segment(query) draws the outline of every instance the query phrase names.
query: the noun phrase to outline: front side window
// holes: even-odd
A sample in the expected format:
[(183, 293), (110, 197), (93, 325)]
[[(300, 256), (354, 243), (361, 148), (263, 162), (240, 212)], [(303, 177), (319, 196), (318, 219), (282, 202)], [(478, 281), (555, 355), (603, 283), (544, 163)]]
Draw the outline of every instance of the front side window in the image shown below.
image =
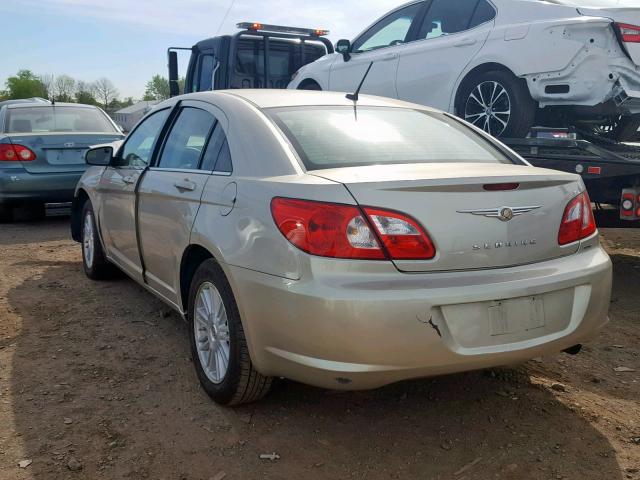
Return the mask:
[(271, 117), (285, 134), (299, 155), (308, 170), (384, 164), (423, 163), (514, 163), (489, 142), (468, 127), (444, 114), (411, 109), (380, 107), (358, 107), (356, 116), (353, 107), (330, 107), (282, 108), (266, 109)]
[(105, 115), (99, 110), (94, 108), (67, 106), (37, 106), (8, 109), (5, 124), (6, 133), (54, 133), (63, 132), (76, 133), (80, 132), (103, 133), (119, 133)]
[(163, 126), (169, 114), (169, 109), (165, 109), (152, 114), (142, 121), (129, 136), (126, 141), (121, 150), (120, 158), (114, 162), (115, 166), (146, 167), (149, 163), (155, 146)]
[(401, 9), (389, 15), (375, 25), (359, 38), (355, 40), (352, 49), (353, 52), (364, 52), (381, 48), (405, 43), (411, 26), (414, 19), (423, 4), (417, 3)]
[(210, 132), (215, 122), (213, 115), (201, 109), (186, 107), (181, 110), (168, 135), (158, 163), (159, 168), (190, 169), (198, 169), (201, 155)]
[(461, 32), (469, 29), (477, 5), (479, 0), (433, 0), (421, 27), (418, 37), (420, 39), (429, 39)]

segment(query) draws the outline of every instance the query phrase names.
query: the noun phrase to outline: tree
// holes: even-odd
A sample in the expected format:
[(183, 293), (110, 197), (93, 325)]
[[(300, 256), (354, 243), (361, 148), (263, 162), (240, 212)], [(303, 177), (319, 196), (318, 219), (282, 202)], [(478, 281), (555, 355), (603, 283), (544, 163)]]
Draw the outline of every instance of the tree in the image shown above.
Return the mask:
[(45, 86), (39, 77), (29, 70), (21, 70), (14, 76), (12, 76), (7, 79), (5, 84), (7, 89), (6, 94), (9, 99), (16, 99), (36, 97), (47, 97), (47, 91)]
[(92, 105), (99, 105), (95, 97), (95, 88), (93, 84), (84, 82), (82, 81), (78, 81), (76, 89), (75, 98), (77, 103)]
[(104, 109), (107, 110), (109, 106), (113, 101), (117, 99), (118, 92), (112, 82), (108, 79), (103, 77), (99, 79), (94, 83), (95, 93), (96, 97), (101, 103)]
[(54, 83), (55, 99), (56, 101), (65, 102), (72, 102), (74, 98), (73, 98), (76, 88), (76, 81), (72, 78), (67, 75), (61, 75), (56, 78)]
[(146, 88), (145, 93), (143, 99), (148, 101), (153, 100), (163, 100), (168, 99), (170, 95), (169, 86), (169, 82), (167, 78), (160, 75), (154, 75), (150, 81), (146, 83)]

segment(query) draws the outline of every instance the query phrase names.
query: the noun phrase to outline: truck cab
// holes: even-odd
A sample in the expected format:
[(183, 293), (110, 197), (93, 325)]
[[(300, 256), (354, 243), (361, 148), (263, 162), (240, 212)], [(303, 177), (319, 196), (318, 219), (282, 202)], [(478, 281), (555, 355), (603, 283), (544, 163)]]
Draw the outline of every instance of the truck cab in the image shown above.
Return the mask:
[(236, 24), (240, 31), (233, 35), (224, 35), (202, 40), (190, 48), (172, 47), (168, 49), (169, 76), (171, 96), (179, 95), (178, 81), (179, 77), (177, 54), (177, 50), (191, 50), (191, 55), (185, 79), (184, 93), (223, 89), (260, 88), (286, 88), (294, 73), (303, 66), (335, 50), (326, 36), (329, 32), (325, 30), (281, 26), (247, 22)]

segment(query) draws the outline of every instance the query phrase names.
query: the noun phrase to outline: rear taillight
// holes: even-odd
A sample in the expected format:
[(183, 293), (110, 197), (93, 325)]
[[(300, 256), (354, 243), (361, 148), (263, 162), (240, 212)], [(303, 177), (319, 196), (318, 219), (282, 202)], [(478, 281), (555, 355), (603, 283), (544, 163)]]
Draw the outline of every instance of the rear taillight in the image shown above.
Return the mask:
[(638, 26), (622, 23), (615, 23), (618, 30), (623, 41), (627, 43), (640, 43), (640, 26)]
[(375, 208), (366, 208), (362, 210), (356, 206), (286, 198), (274, 198), (271, 203), (271, 209), (274, 220), (281, 233), (295, 246), (308, 253), (319, 256), (338, 258), (379, 260), (386, 259), (429, 259), (435, 257), (435, 249), (427, 234), (416, 221), (401, 213)]
[(0, 144), (0, 161), (16, 162), (21, 161), (33, 161), (37, 158), (34, 152), (28, 148), (21, 145), (15, 144)]
[(558, 236), (558, 244), (564, 245), (589, 237), (596, 231), (596, 226), (589, 197), (586, 191), (585, 191), (570, 201), (564, 212)]
[(413, 219), (402, 213), (375, 208), (365, 207), (364, 211), (372, 222), (378, 235), (391, 258), (399, 260), (415, 260), (419, 259), (424, 260), (432, 259), (435, 255), (435, 248), (431, 240), (428, 235), (420, 225)]

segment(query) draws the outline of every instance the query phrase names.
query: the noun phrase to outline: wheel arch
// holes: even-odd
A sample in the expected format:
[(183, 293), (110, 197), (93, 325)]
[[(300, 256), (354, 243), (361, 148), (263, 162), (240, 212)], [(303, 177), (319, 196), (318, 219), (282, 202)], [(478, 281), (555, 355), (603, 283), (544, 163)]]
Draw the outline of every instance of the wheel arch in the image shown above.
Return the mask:
[[(491, 71), (503, 71), (511, 74), (518, 79), (518, 77), (513, 70), (501, 63), (497, 62), (486, 62), (475, 66), (465, 74), (458, 83), (453, 100), (453, 113), (459, 116), (458, 109), (460, 105), (463, 90), (466, 85), (478, 76)], [(520, 79), (521, 81), (526, 83), (525, 79)]]
[(183, 253), (180, 264), (179, 276), (180, 296), (181, 307), (183, 312), (188, 312), (188, 300), (191, 281), (198, 267), (205, 261), (209, 259), (215, 259), (214, 255), (205, 247), (198, 244), (192, 244), (187, 247)]
[(308, 89), (311, 90), (323, 90), (323, 89), (319, 82), (313, 78), (309, 77), (301, 81), (296, 88), (298, 90), (307, 90), (309, 86), (316, 86), (319, 88), (315, 89)]

